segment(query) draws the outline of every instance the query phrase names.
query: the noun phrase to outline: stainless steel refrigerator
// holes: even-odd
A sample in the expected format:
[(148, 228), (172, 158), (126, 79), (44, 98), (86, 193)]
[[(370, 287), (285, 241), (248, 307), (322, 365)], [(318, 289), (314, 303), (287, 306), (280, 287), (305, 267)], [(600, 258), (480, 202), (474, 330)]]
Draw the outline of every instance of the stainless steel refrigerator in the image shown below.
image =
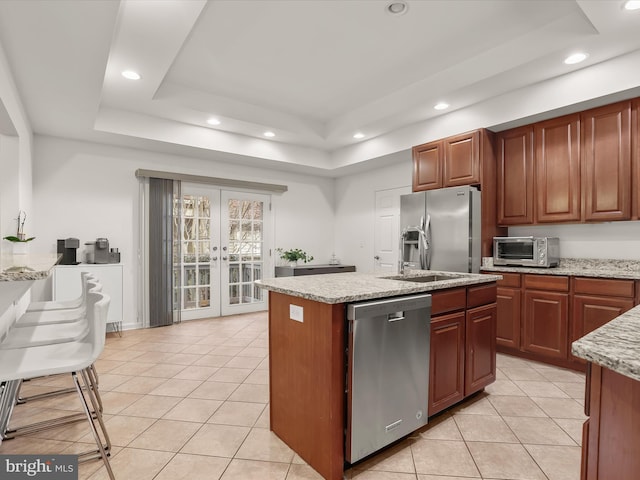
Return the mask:
[(479, 273), (481, 262), (481, 193), (475, 187), (462, 186), (419, 192), (401, 196), (401, 228), (399, 272), (413, 269)]

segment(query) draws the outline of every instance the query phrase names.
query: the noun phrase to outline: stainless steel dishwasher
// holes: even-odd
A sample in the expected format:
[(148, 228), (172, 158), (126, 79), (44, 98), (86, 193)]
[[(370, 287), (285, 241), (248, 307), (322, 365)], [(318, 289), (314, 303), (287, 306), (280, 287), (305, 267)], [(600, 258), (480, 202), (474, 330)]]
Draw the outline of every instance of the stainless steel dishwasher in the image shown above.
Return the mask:
[(347, 308), (348, 333), (347, 390), (347, 425), (345, 458), (350, 463), (356, 462), (421, 427), (427, 423), (428, 398), (431, 294), (420, 294), (408, 296), (349, 304)]

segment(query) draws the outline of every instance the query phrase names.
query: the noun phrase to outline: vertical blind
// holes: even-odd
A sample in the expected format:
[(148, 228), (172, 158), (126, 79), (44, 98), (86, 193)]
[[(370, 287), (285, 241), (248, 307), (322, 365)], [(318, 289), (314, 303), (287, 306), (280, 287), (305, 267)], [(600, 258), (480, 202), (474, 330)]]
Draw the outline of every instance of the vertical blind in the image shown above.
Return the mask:
[[(174, 181), (165, 179), (149, 178), (149, 277), (148, 281), (149, 289), (149, 325), (153, 327), (169, 325), (179, 320), (179, 309), (174, 309), (174, 261)], [(181, 243), (177, 241), (177, 247)]]

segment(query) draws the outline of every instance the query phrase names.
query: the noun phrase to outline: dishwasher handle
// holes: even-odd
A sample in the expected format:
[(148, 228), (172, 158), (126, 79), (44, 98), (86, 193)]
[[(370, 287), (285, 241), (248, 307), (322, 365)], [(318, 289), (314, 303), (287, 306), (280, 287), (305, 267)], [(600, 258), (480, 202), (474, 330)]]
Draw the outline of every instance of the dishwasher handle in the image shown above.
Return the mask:
[(389, 322), (393, 322), (398, 321), (405, 319), (404, 311), (397, 311), (399, 312), (395, 312), (387, 314), (387, 319)]
[(405, 316), (407, 312), (420, 309), (428, 308), (430, 315), (431, 301), (431, 294), (415, 294), (410, 296), (397, 297), (347, 304), (347, 320), (354, 320), (379, 316), (387, 317), (391, 321), (402, 320), (394, 317)]

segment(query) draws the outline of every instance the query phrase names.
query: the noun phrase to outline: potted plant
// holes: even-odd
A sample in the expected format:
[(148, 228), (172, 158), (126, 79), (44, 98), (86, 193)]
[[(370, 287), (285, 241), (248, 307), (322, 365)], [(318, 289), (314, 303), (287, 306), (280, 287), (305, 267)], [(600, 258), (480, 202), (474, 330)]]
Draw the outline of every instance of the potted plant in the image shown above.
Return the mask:
[(6, 240), (12, 242), (13, 246), (13, 254), (27, 254), (27, 243), (35, 239), (35, 237), (31, 237), (27, 238), (24, 232), (24, 224), (26, 220), (26, 213), (20, 210), (17, 220), (18, 225), (16, 235), (3, 237)]
[(297, 249), (284, 250), (281, 248), (277, 248), (276, 250), (279, 254), (280, 258), (293, 265), (296, 265), (299, 260), (301, 260), (305, 263), (312, 261), (314, 257), (308, 254), (304, 251), (300, 249), (296, 248)]

